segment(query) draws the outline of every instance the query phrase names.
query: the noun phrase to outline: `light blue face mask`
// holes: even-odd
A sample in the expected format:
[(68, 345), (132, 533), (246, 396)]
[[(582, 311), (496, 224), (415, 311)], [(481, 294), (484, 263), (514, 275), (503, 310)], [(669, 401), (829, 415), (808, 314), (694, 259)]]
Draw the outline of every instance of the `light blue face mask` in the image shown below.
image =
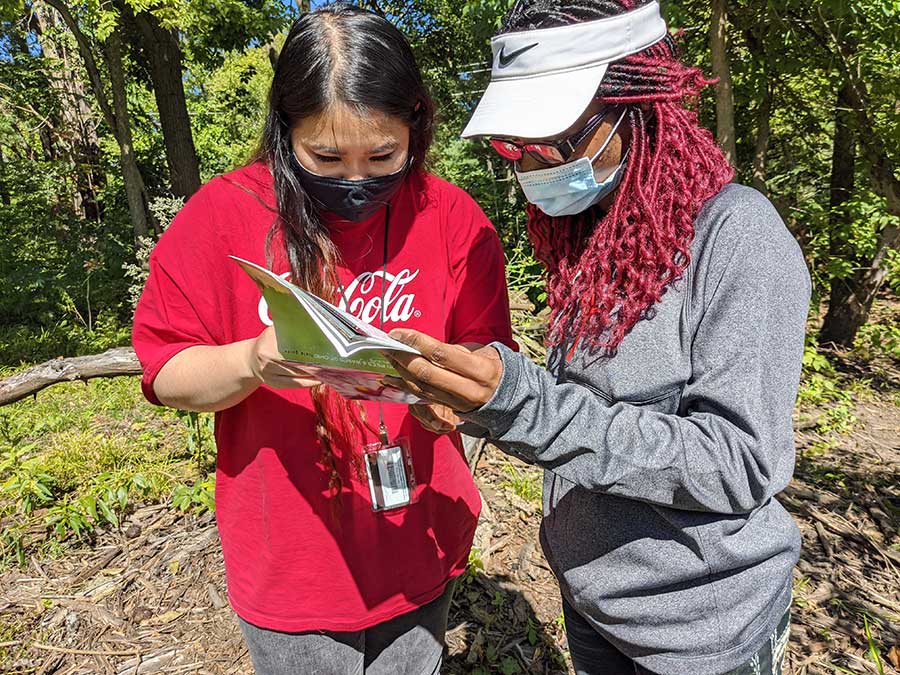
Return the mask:
[(597, 181), (594, 172), (593, 162), (604, 152), (611, 141), (624, 117), (624, 110), (601, 147), (591, 158), (582, 157), (575, 161), (544, 169), (525, 172), (516, 171), (516, 176), (528, 201), (536, 206), (551, 217), (571, 215), (583, 212), (615, 190), (624, 174), (627, 153), (609, 175), (601, 181)]

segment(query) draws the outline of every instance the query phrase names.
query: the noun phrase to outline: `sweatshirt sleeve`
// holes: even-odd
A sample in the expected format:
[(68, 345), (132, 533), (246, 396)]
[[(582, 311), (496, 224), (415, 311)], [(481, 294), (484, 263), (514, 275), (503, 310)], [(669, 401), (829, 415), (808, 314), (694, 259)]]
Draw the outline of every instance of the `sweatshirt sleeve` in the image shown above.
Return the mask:
[(501, 449), (538, 465), (583, 488), (680, 509), (730, 514), (750, 512), (785, 487), (792, 472), (795, 452), (791, 418), (799, 381), (810, 290), (809, 276), (798, 245), (773, 210), (767, 219), (777, 227), (730, 228), (716, 239), (704, 276), (703, 311), (696, 324), (691, 351), (692, 376), (683, 388), (677, 413), (670, 414), (622, 402), (608, 402), (578, 383), (558, 383), (549, 372), (497, 343), (504, 367), (500, 384), (490, 402), (463, 418), (483, 428)]

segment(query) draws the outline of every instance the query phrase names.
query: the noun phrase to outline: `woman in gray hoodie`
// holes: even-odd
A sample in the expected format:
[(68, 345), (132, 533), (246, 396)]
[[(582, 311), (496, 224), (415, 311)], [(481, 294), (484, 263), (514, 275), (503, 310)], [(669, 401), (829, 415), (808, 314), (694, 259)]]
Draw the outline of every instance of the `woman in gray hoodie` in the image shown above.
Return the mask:
[(500, 156), (512, 162), (528, 202), (528, 228), (538, 258), (546, 265), (550, 319), (546, 370), (498, 343), (472, 353), (408, 330), (393, 333), (421, 350), (422, 357), (396, 356), (404, 387), (430, 402), (412, 410), (432, 430), (451, 430), (460, 420), (468, 433), (486, 436), (506, 452), (545, 468), (541, 545), (560, 582), (570, 650), (577, 673), (691, 675), (702, 673), (780, 673), (788, 634), (792, 571), (800, 553), (799, 529), (775, 497), (792, 478), (795, 451), (791, 418), (800, 372), (811, 283), (800, 249), (769, 201), (755, 190), (730, 183), (733, 171), (710, 135), (686, 106), (709, 81), (680, 61), (655, 0), (518, 0), (493, 40), (492, 80), (463, 135), (487, 137)]

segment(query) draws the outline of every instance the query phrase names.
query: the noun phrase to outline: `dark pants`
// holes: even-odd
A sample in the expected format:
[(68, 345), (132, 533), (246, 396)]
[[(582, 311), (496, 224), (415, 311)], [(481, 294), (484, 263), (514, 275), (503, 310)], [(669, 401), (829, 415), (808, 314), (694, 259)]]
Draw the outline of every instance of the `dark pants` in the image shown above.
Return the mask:
[(451, 581), (442, 595), (427, 605), (361, 631), (347, 632), (320, 631), (299, 633), (285, 633), (263, 629), (241, 620), (240, 622), (253, 664), (257, 675), (417, 675), (435, 675), (440, 672), (449, 609), (455, 583)]
[[(563, 609), (569, 649), (576, 675), (654, 675), (651, 671), (641, 666), (623, 654), (604, 638), (563, 598)], [(782, 675), (783, 660), (789, 632), (790, 611), (784, 615), (774, 633), (765, 642), (759, 652), (746, 663), (723, 675)]]

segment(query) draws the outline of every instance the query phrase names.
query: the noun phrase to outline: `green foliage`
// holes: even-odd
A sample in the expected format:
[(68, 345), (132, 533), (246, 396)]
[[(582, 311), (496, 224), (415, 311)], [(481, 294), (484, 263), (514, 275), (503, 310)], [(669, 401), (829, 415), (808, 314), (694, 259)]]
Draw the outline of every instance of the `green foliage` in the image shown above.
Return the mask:
[(116, 263), (128, 255), (131, 247), (116, 236), (116, 221), (83, 221), (59, 208), (59, 195), (55, 192), (66, 180), (63, 167), (51, 162), (44, 165), (30, 161), (13, 160), (0, 163), (0, 184), (17, 197), (7, 205), (0, 205), (0, 218), (4, 225), (4, 235), (0, 241), (0, 316), (4, 317), (4, 324), (18, 324), (48, 328), (64, 318), (71, 318), (90, 330), (98, 313), (105, 309), (117, 310), (123, 290), (123, 279)]
[[(125, 276), (130, 282), (128, 289), (128, 301), (132, 310), (136, 307), (149, 273), (149, 260), (153, 249), (159, 238), (155, 236), (138, 237), (134, 259), (126, 261), (122, 266)], [(150, 210), (159, 226), (160, 230), (164, 231), (184, 204), (184, 199), (179, 197), (163, 196), (155, 199), (150, 205)]]
[[(194, 130), (194, 139), (204, 179), (208, 179), (247, 163), (253, 157), (260, 139), (267, 108), (267, 96), (273, 73), (267, 46), (225, 54), (220, 65), (214, 68), (198, 65), (188, 76), (189, 111), (197, 123)], [(275, 41), (280, 44), (282, 37)]]
[(197, 514), (201, 514), (208, 511), (213, 512), (215, 508), (215, 474), (191, 485), (178, 485), (173, 493), (172, 502), (174, 507), (184, 512), (191, 511)]
[(504, 675), (514, 675), (523, 672), (517, 660), (510, 656), (508, 656), (503, 658), (500, 664), (500, 672)]
[[(80, 59), (61, 60), (56, 54), (78, 52), (69, 29), (44, 17), (40, 36), (28, 24), (29, 3), (5, 2), (0, 31), (9, 56), (0, 60), (0, 210), (5, 236), (0, 247), (0, 328), (15, 325), (59, 335), (67, 333), (63, 320), (92, 331), (99, 315), (111, 324), (126, 324), (144, 273), (148, 242), (131, 242), (118, 145), (107, 127)], [(853, 198), (834, 212), (828, 191), (836, 93), (844, 78), (833, 40), (843, 44), (845, 57), (863, 75), (871, 101), (872, 128), (857, 132), (877, 136), (896, 167), (900, 145), (900, 119), (895, 108), (900, 69), (896, 2), (815, 0), (760, 4), (742, 0), (729, 4), (729, 47), (735, 99), (739, 179), (749, 183), (764, 91), (774, 91), (764, 178), (773, 200), (802, 244), (816, 282), (817, 298), (826, 295), (833, 279), (843, 279), (869, 264), (880, 234), (896, 222), (869, 183), (867, 159), (859, 152)], [(183, 57), (185, 91), (194, 141), (205, 180), (251, 159), (261, 133), (274, 57), (296, 10), (275, 0), (173, 1), (126, 0), (130, 12), (150, 12), (164, 27), (176, 30)], [(438, 104), (439, 114), (431, 160), (432, 170), (469, 190), (495, 224), (513, 261), (530, 255), (524, 228), (522, 196), (510, 167), (496, 158), (484, 142), (463, 141), (457, 136), (489, 78), (489, 39), (512, 2), (503, 0), (383, 0), (374, 5), (407, 34)], [(169, 192), (162, 132), (146, 61), (129, 40), (124, 58), (134, 147), (151, 201)], [(671, 27), (682, 27), (684, 59), (709, 69), (708, 38), (709, 5), (698, 0), (674, 0), (664, 5)], [(83, 32), (97, 48), (125, 19), (120, 7), (92, 1), (70, 7)], [(543, 304), (539, 264), (529, 260), (526, 294), (539, 311)], [(887, 253), (888, 285), (900, 290), (900, 253)], [(54, 342), (70, 354), (91, 349), (91, 342), (78, 335)], [(61, 80), (76, 81), (81, 103), (76, 116)], [(709, 125), (715, 122), (711, 95), (698, 102), (702, 120)], [(85, 128), (96, 130), (96, 145), (78, 149)], [(88, 191), (97, 199), (96, 214), (80, 205)], [(101, 79), (106, 80), (105, 65), (97, 52)], [(25, 350), (13, 360), (27, 360), (33, 353)]]
[(818, 351), (816, 342), (810, 338), (805, 348), (803, 358), (803, 373), (798, 394), (798, 403), (823, 408), (824, 412), (817, 422), (816, 429), (821, 434), (842, 434), (851, 430), (856, 420), (852, 412), (855, 391), (842, 381), (827, 358)]
[(536, 260), (530, 245), (523, 243), (507, 251), (506, 261), (507, 283), (511, 297), (518, 295), (528, 298), (533, 304), (536, 312), (547, 306), (547, 293), (543, 282), (544, 276), (544, 266)]
[[(900, 86), (900, 10), (893, 0), (870, 2), (866, 0), (791, 0), (781, 3), (757, 3), (741, 0), (728, 3), (730, 68), (734, 93), (738, 180), (750, 185), (766, 89), (772, 92), (769, 141), (763, 174), (770, 196), (802, 246), (814, 278), (817, 298), (827, 296), (833, 279), (844, 279), (871, 264), (879, 236), (896, 218), (888, 215), (883, 198), (872, 191), (869, 160), (862, 149), (862, 139), (877, 138), (895, 168), (900, 160), (900, 125), (896, 111), (896, 92)], [(858, 129), (858, 119), (851, 119), (852, 130), (857, 135), (854, 190), (849, 202), (832, 209), (829, 179), (832, 169), (837, 94), (846, 80), (844, 69), (848, 68), (862, 77), (868, 91), (870, 128)], [(709, 4), (692, 0), (678, 0), (664, 4), (671, 24), (685, 28), (682, 41), (686, 60), (709, 70)], [(715, 111), (711, 94), (701, 101), (701, 119), (715, 129)], [(896, 263), (890, 263), (887, 283), (895, 289), (900, 280)]]
[[(138, 505), (172, 499), (181, 509), (185, 503), (182, 495), (188, 490), (188, 506), (199, 510), (212, 509), (213, 479), (203, 474), (197, 479), (197, 449), (194, 434), (201, 433), (207, 468), (212, 441), (205, 418), (192, 428), (179, 422), (173, 411), (152, 407), (143, 402), (137, 378), (120, 378), (109, 380), (93, 380), (84, 385), (63, 385), (40, 392), (36, 401), (26, 400), (0, 409), (0, 562), (24, 564), (29, 551), (69, 539), (89, 539), (98, 528), (120, 527), (124, 516)], [(197, 481), (191, 488), (184, 487), (189, 478)]]
[(869, 357), (876, 354), (886, 354), (896, 361), (900, 361), (900, 328), (896, 325), (870, 324), (861, 328), (857, 336), (855, 346), (856, 350)]
[(502, 485), (527, 502), (540, 504), (541, 500), (541, 493), (540, 474), (533, 471), (523, 471), (508, 463), (504, 468), (504, 472), (509, 477), (503, 481)]
[[(0, 30), (0, 220), (5, 234), (0, 240), (0, 335), (13, 330), (13, 338), (36, 334), (42, 337), (36, 347), (0, 339), (0, 363), (28, 362), (39, 357), (90, 353), (110, 341), (92, 335), (99, 316), (110, 326), (129, 323), (134, 299), (134, 269), (144, 262), (135, 258), (118, 144), (100, 104), (110, 104), (110, 86), (101, 44), (114, 32), (125, 32), (126, 14), (150, 11), (165, 28), (175, 29), (183, 51), (189, 109), (194, 112), (204, 167), (214, 172), (230, 168), (247, 157), (250, 138), (258, 136), (265, 93), (272, 71), (267, 55), (277, 33), (288, 25), (290, 6), (275, 0), (254, 2), (194, 0), (190, 2), (127, 0), (128, 12), (120, 6), (91, 1), (67, 5), (90, 46), (104, 93), (98, 100), (72, 32), (48, 6), (17, 2), (4, 2)], [(137, 40), (125, 39), (124, 65), (133, 149), (150, 199), (170, 192), (160, 119), (145, 57), (138, 51)], [(239, 85), (250, 67), (258, 69), (251, 95)], [(263, 46), (243, 52), (254, 41)]]
[(214, 468), (215, 456), (214, 424), (214, 415), (207, 413), (201, 413), (190, 411), (175, 410), (174, 414), (187, 426), (190, 432), (187, 438), (187, 449), (201, 476), (206, 474)]
[[(50, 326), (33, 327), (21, 324), (6, 326), (0, 325), (0, 363), (17, 369), (31, 363), (40, 362), (62, 356), (97, 353), (113, 347), (127, 345), (130, 341), (130, 326), (123, 326), (118, 317), (108, 313), (102, 313), (95, 318), (93, 328), (89, 329), (81, 320), (72, 316), (64, 316)], [(0, 372), (11, 369), (0, 366)]]
[(40, 463), (33, 455), (35, 448), (35, 444), (28, 444), (21, 447), (12, 447), (5, 454), (0, 462), (0, 477), (6, 477), (0, 488), (0, 494), (10, 500), (15, 510), (19, 511), (26, 515), (53, 499), (53, 477), (44, 471)]
[(436, 174), (461, 187), (472, 195), (495, 225), (507, 251), (522, 250), (527, 246), (524, 213), (525, 202), (511, 168), (482, 143), (463, 140), (458, 137), (459, 128), (444, 124), (437, 132), (431, 154), (431, 168)]
[(18, 521), (4, 526), (0, 531), (0, 564), (5, 563), (12, 563), (16, 564), (20, 567), (24, 567), (27, 563), (26, 551), (27, 547), (26, 540), (25, 525), (24, 521)]
[(880, 655), (880, 651), (872, 635), (868, 618), (868, 616), (864, 615), (864, 629), (868, 647), (868, 654), (877, 668), (878, 675), (884, 675), (884, 666)]
[(135, 259), (126, 261), (122, 266), (125, 276), (130, 282), (127, 290), (128, 302), (132, 309), (136, 308), (149, 274), (149, 257), (158, 239), (153, 236), (138, 237)]
[(854, 351), (864, 359), (871, 362), (876, 359), (885, 358), (892, 360), (896, 363), (900, 363), (900, 307), (892, 309), (878, 307), (876, 311), (875, 320), (861, 328), (858, 333), (854, 345)]
[(286, 29), (292, 18), (290, 5), (273, 0), (256, 0), (249, 2), (238, 0), (195, 0), (183, 1), (167, 0), (163, 3), (153, 2), (147, 5), (166, 27), (179, 31), (184, 42), (182, 46), (190, 63), (200, 66), (215, 67), (230, 53), (242, 51), (252, 44), (264, 44), (269, 42), (280, 32)]
[(484, 563), (481, 557), (481, 550), (477, 547), (473, 546), (470, 550), (468, 558), (468, 563), (465, 577), (463, 577), (463, 581), (466, 585), (470, 585), (475, 579), (478, 574), (484, 572)]

